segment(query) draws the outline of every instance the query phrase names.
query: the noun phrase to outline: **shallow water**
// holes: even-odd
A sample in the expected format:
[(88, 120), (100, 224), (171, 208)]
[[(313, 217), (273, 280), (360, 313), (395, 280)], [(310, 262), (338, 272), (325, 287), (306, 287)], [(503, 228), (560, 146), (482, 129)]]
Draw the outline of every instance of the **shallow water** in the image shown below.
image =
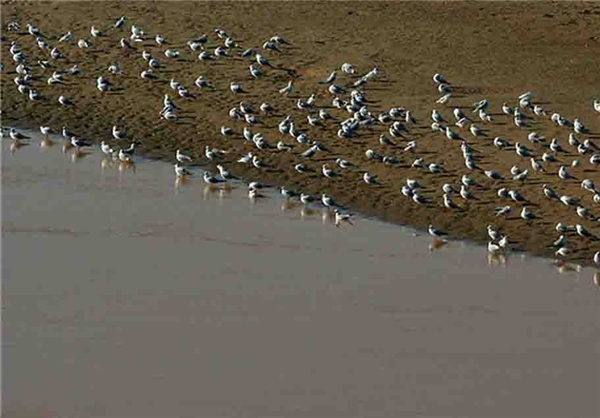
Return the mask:
[(37, 135), (30, 144), (11, 153), (9, 139), (2, 142), (3, 409), (8, 417), (197, 417), (201, 416), (312, 417), (590, 417), (599, 415), (600, 289), (592, 283), (593, 268), (562, 274), (547, 260), (512, 254), (505, 260), (489, 260), (485, 248), (456, 241), (430, 252), (430, 238), (407, 229), (356, 216), (353, 224), (335, 228), (318, 205), (303, 212), (301, 206), (289, 206), (271, 190), (266, 198), (250, 203), (244, 184), (235, 184), (229, 191), (209, 191), (200, 176), (177, 186), (171, 164), (139, 160), (134, 168), (102, 163), (102, 152), (94, 147), (87, 156), (74, 160), (72, 151), (62, 153), (60, 138), (52, 148), (42, 148)]

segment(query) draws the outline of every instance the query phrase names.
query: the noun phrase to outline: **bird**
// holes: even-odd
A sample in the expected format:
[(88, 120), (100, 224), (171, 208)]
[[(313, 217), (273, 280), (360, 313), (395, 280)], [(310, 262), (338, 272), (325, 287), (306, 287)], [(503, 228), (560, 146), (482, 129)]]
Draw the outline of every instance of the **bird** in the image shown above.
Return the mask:
[(545, 196), (551, 199), (560, 199), (560, 198), (556, 192), (549, 186), (547, 184), (543, 184), (543, 192)]
[(176, 160), (181, 163), (191, 163), (192, 161), (191, 157), (182, 153), (181, 152), (178, 148), (176, 151)]
[(582, 237), (589, 238), (596, 240), (597, 238), (582, 225), (580, 224), (576, 224), (576, 226), (575, 226), (577, 234)]
[(337, 206), (337, 204), (332, 196), (326, 194), (322, 194), (321, 198), (322, 204), (328, 208), (329, 208)]
[(441, 238), (448, 235), (448, 233), (441, 231), (436, 228), (431, 224), (429, 224), (428, 229), (428, 234), (435, 238)]
[(525, 205), (522, 209), (520, 216), (522, 219), (527, 220), (532, 220), (536, 218), (536, 217), (533, 212), (531, 212)]
[(204, 171), (203, 176), (203, 178), (204, 182), (210, 185), (213, 185), (225, 182), (227, 180), (223, 179), (219, 179), (215, 177), (210, 173), (208, 171)]
[(334, 178), (338, 176), (338, 174), (333, 170), (327, 167), (327, 164), (323, 164), (322, 167), (322, 172), (325, 177), (330, 178)]
[(365, 183), (368, 184), (379, 184), (378, 179), (377, 181), (377, 176), (369, 174), (368, 172), (365, 172), (362, 177)]
[(66, 107), (74, 106), (74, 105), (73, 101), (63, 95), (61, 95), (60, 97), (59, 95), (58, 102), (63, 106), (68, 106)]
[(433, 81), (437, 84), (450, 84), (441, 74), (437, 73), (433, 75)]
[(567, 168), (563, 165), (562, 164), (559, 168), (558, 175), (562, 180), (575, 179), (577, 179), (569, 173)]
[(342, 213), (338, 210), (340, 209), (335, 209), (334, 214), (335, 212), (335, 226), (338, 227), (342, 222), (346, 222), (350, 224), (350, 225), (354, 225), (353, 224), (351, 220), (352, 214)]
[(279, 90), (279, 93), (285, 95), (289, 95), (293, 90), (293, 84), (292, 80), (290, 80), (287, 85), (283, 88)]
[(30, 139), (30, 137), (19, 132), (14, 128), (11, 128), (9, 132), (9, 134), (12, 140), (18, 141), (23, 140)]
[(174, 164), (174, 169), (177, 177), (180, 177), (191, 176), (191, 172), (184, 166), (180, 166), (179, 164)]
[(230, 90), (234, 93), (243, 93), (245, 92), (241, 84), (233, 82), (231, 82), (230, 85)]
[(502, 249), (499, 245), (494, 243), (493, 241), (489, 241), (487, 246), (488, 252), (493, 254), (498, 252)]

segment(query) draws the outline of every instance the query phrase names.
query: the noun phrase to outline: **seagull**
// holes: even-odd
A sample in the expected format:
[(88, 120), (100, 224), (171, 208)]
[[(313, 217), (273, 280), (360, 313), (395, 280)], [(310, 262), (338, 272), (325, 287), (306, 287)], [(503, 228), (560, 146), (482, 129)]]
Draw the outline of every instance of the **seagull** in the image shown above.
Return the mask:
[(323, 164), (322, 167), (322, 172), (325, 177), (329, 178), (333, 178), (338, 176), (338, 174), (333, 170), (328, 168), (327, 165), (328, 164)]
[(570, 250), (566, 247), (562, 246), (564, 247), (560, 247), (555, 253), (556, 256), (560, 256), (563, 257), (567, 256), (570, 252)]
[(501, 251), (502, 248), (497, 244), (493, 243), (493, 241), (489, 241), (488, 244), (487, 248), (489, 253), (496, 253), (500, 251)]
[(230, 90), (234, 93), (243, 93), (245, 92), (241, 84), (233, 82), (231, 82), (230, 85)]
[(304, 194), (302, 193), (300, 196), (300, 201), (305, 205), (315, 200), (315, 199), (312, 195)]
[(40, 126), (40, 132), (45, 136), (43, 137), (48, 137), (52, 132), (52, 130), (50, 126)]
[(125, 138), (126, 138), (126, 132), (123, 130), (119, 130), (117, 126), (116, 125), (112, 127), (112, 136), (117, 140), (121, 140)]
[(280, 190), (281, 195), (287, 199), (291, 198), (296, 196), (296, 192), (292, 190), (288, 189), (284, 188), (286, 187), (281, 187)]
[(544, 184), (543, 187), (543, 191), (546, 197), (550, 198), (551, 199), (560, 199), (558, 195), (551, 187), (546, 184)]
[(365, 172), (363, 176), (363, 179), (366, 184), (379, 184), (378, 179), (377, 181), (377, 176), (371, 175), (367, 172)]
[(448, 127), (446, 127), (446, 132), (445, 130), (446, 136), (447, 138), (453, 140), (463, 140), (463, 139), (460, 135), (453, 131)]
[(586, 229), (583, 225), (577, 224), (576, 225), (576, 231), (578, 235), (582, 237), (589, 238), (596, 240), (596, 237)]
[(176, 152), (176, 160), (181, 163), (191, 163), (192, 161), (191, 157), (181, 153), (179, 149), (177, 149)]
[(328, 208), (330, 208), (336, 206), (337, 206), (337, 204), (333, 198), (332, 196), (326, 194), (322, 194), (321, 198), (322, 204)]
[(433, 76), (433, 81), (437, 84), (450, 84), (441, 74), (437, 73)]
[(279, 90), (279, 93), (285, 95), (289, 95), (293, 90), (293, 84), (292, 80), (290, 80), (287, 85), (283, 88)]
[(577, 179), (569, 173), (566, 167), (567, 166), (561, 165), (558, 172), (558, 176), (563, 180), (574, 179)]
[(60, 97), (59, 95), (58, 102), (63, 106), (74, 106), (74, 103), (69, 99), (62, 95)]
[(327, 78), (325, 81), (319, 83), (325, 84), (329, 84), (333, 83), (336, 79), (337, 75), (337, 72), (335, 71), (333, 71)]
[(9, 134), (12, 140), (18, 141), (26, 139), (30, 139), (30, 137), (23, 134), (17, 131), (16, 129), (12, 128), (11, 127)]
[(104, 141), (102, 141), (100, 145), (101, 145), (101, 150), (104, 154), (108, 156), (112, 156), (114, 154), (114, 150)]
[(249, 69), (252, 76), (253, 77), (257, 79), (262, 77), (264, 74), (265, 73), (258, 68), (251, 64), (250, 66), (249, 64)]
[(495, 215), (496, 217), (500, 216), (505, 215), (511, 212), (511, 207), (507, 205), (508, 206), (498, 207), (495, 210)]
[(536, 218), (536, 217), (525, 205), (522, 210), (520, 215), (522, 219), (527, 220), (532, 220)]
[(94, 37), (98, 37), (103, 36), (103, 33), (99, 30), (92, 26), (90, 30), (90, 34)]
[(204, 171), (203, 176), (203, 178), (204, 182), (210, 185), (212, 185), (225, 182), (226, 180), (219, 179), (215, 177), (210, 173), (208, 171)]
[(91, 146), (91, 144), (75, 137), (76, 136), (72, 136), (70, 141), (73, 146), (74, 147), (78, 149), (85, 147)]
[(262, 66), (268, 66), (272, 67), (272, 66), (269, 61), (266, 57), (258, 53), (257, 53), (255, 57), (258, 64)]
[(222, 157), (223, 153), (224, 152), (219, 150), (213, 149), (211, 150), (209, 146), (207, 145), (205, 148), (205, 156), (210, 160), (214, 160)]
[(352, 215), (348, 214), (344, 214), (342, 213), (337, 209), (336, 208), (334, 212), (335, 214), (335, 226), (338, 228), (341, 222), (346, 222), (350, 224), (351, 225), (353, 225), (351, 218)]
[(191, 176), (191, 172), (185, 167), (178, 164), (174, 164), (175, 174), (176, 172), (177, 177), (180, 177)]
[(428, 234), (435, 238), (441, 238), (448, 235), (446, 232), (441, 231), (436, 228), (431, 224), (428, 227)]

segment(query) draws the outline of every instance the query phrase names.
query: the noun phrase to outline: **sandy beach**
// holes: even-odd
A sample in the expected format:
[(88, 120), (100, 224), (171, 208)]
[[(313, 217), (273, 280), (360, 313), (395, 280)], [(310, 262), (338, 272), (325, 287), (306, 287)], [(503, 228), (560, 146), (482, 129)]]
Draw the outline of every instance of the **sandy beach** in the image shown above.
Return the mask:
[[(109, 134), (112, 125), (121, 125), (146, 157), (173, 161), (175, 149), (183, 149), (200, 164), (215, 170), (215, 163), (204, 158), (205, 145), (229, 151), (220, 162), (238, 176), (316, 194), (329, 193), (347, 208), (388, 221), (424, 228), (431, 223), (457, 237), (487, 242), (486, 227), (490, 223), (510, 237), (516, 247), (535, 254), (554, 255), (549, 245), (560, 235), (553, 228), (559, 222), (569, 225), (581, 224), (599, 236), (598, 221), (580, 218), (574, 209), (544, 197), (541, 186), (548, 183), (561, 194), (576, 197), (596, 218), (600, 213), (592, 194), (580, 188), (581, 179), (588, 178), (599, 184), (600, 176), (589, 160), (594, 148), (583, 156), (567, 144), (569, 129), (555, 126), (548, 118), (527, 113), (527, 129), (514, 126), (512, 117), (501, 114), (502, 102), (515, 106), (518, 95), (533, 90), (534, 102), (571, 120), (578, 116), (592, 132), (579, 138), (600, 144), (600, 118), (590, 105), (599, 95), (600, 4), (589, 2), (427, 2), (421, 3), (399, 2), (251, 2), (151, 2), (3, 2), (3, 28), (11, 20), (37, 23), (54, 46), (65, 32), (73, 31), (75, 40), (59, 45), (66, 58), (52, 62), (52, 70), (33, 66), (34, 84), (46, 99), (36, 104), (17, 92), (13, 82), (15, 65), (9, 58), (10, 41), (17, 40), (33, 62), (46, 57), (32, 36), (3, 31), (2, 60), (6, 67), (1, 78), (3, 124), (31, 127), (49, 125), (58, 131), (64, 125), (85, 139), (115, 143)], [(331, 108), (331, 96), (319, 82), (348, 61), (363, 75), (377, 65), (382, 75), (364, 88), (371, 111), (375, 113), (395, 107), (409, 108), (418, 121), (392, 148), (379, 144), (378, 137), (387, 131), (387, 124), (364, 128), (358, 138), (338, 138), (337, 125), (348, 113), (329, 108), (335, 119), (318, 128), (306, 124), (306, 112), (294, 108), (296, 100), (315, 94), (318, 105)], [(306, 163), (314, 172), (299, 175), (292, 166), (299, 161), (295, 155), (308, 148), (297, 143), (292, 153), (267, 150), (259, 153), (270, 168), (260, 171), (234, 161), (255, 147), (242, 138), (243, 123), (231, 120), (227, 112), (242, 100), (256, 108), (265, 100), (277, 109), (272, 116), (257, 114), (260, 123), (252, 128), (271, 143), (296, 141), (279, 133), (276, 126), (286, 114), (291, 114), (303, 131), (329, 148)], [(461, 107), (486, 133), (485, 137), (474, 137), (466, 130), (457, 129), (474, 148), (480, 170), (465, 169), (459, 143), (431, 130), (431, 110), (436, 107), (448, 121), (453, 121), (452, 108)], [(545, 164), (547, 172), (535, 172), (523, 183), (509, 179), (511, 165), (532, 171), (528, 159), (518, 157), (513, 150), (496, 150), (490, 140), (497, 136), (527, 144), (540, 159), (551, 138), (558, 137), (566, 152), (557, 154), (558, 162)], [(208, 33), (207, 51), (222, 43), (212, 30), (220, 25), (240, 44), (234, 56), (202, 63), (186, 45), (187, 40)], [(238, 57), (244, 47), (258, 47), (275, 34), (287, 40), (280, 52), (267, 53), (275, 68), (266, 68), (264, 78), (253, 80), (248, 71), (249, 61)], [(461, 210), (446, 209), (442, 203), (442, 184), (451, 183), (458, 190), (462, 174), (469, 174), (481, 187), (472, 190), (478, 200), (465, 201), (455, 196)], [(568, 232), (570, 259), (588, 263), (598, 249), (596, 243)], [(518, 217), (523, 205), (496, 196), (498, 188), (519, 189), (538, 219), (528, 223)], [(333, 167), (338, 156), (359, 165), (359, 170), (345, 171), (336, 181), (323, 177), (320, 172), (323, 162)], [(427, 204), (418, 206), (399, 192), (407, 177), (419, 179)], [(434, 103), (440, 95), (431, 78), (438, 71), (453, 84), (453, 98), (447, 105)], [(147, 30), (146, 40), (125, 51), (118, 47), (118, 39), (128, 36), (131, 22)], [(64, 85), (48, 86), (45, 81), (54, 69), (66, 69), (78, 63), (84, 74), (68, 77)], [(146, 49), (161, 61), (156, 80), (143, 80), (138, 74), (149, 67), (140, 55)], [(164, 93), (172, 96), (180, 109), (177, 123), (159, 118)], [(368, 147), (401, 160), (395, 167), (367, 160), (364, 154)], [(473, 103), (487, 97), (493, 121), (482, 123), (471, 111)], [(436, 175), (410, 166), (415, 158), (442, 165), (445, 172)], [(556, 174), (561, 164), (569, 165), (576, 159), (582, 164), (570, 170), (577, 180), (561, 181)], [(168, 85), (172, 77), (190, 89), (194, 98), (182, 99)], [(118, 89), (105, 93), (96, 90), (95, 78), (104, 74)], [(358, 77), (339, 73), (338, 84), (349, 90)], [(363, 170), (378, 176), (381, 185), (367, 185), (360, 179)], [(202, 73), (215, 88), (200, 90), (192, 83)], [(498, 170), (508, 180), (490, 181), (483, 173), (483, 169)], [(509, 217), (495, 217), (494, 209), (511, 203), (513, 211)], [(57, 105), (60, 94), (71, 97), (77, 106), (66, 109)], [(288, 98), (277, 92), (292, 78), (295, 90)], [(236, 95), (229, 90), (230, 81), (242, 83), (247, 93)], [(526, 135), (534, 130), (548, 140), (532, 145)], [(117, 61), (124, 72), (119, 76), (107, 74), (107, 67)], [(182, 51), (178, 59), (167, 59), (162, 52), (168, 47)], [(116, 18), (125, 14), (128, 24), (124, 29), (112, 28)], [(92, 38), (88, 32), (92, 24), (106, 33), (104, 37)], [(84, 37), (93, 43), (89, 49), (80, 49), (74, 43)], [(413, 153), (402, 151), (410, 139), (419, 141)], [(235, 135), (223, 137), (219, 132), (221, 126), (232, 127)], [(160, 47), (153, 39), (159, 32), (170, 42)]]

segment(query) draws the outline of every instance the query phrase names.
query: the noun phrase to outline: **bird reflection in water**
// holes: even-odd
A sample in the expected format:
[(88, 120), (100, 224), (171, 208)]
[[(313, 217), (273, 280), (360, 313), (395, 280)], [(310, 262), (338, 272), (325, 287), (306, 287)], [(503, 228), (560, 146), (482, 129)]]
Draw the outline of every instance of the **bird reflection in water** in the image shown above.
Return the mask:
[(284, 200), (281, 206), (281, 211), (283, 211), (284, 212), (293, 210), (296, 206), (296, 204), (292, 201), (287, 199), (285, 200)]
[(487, 255), (487, 260), (489, 265), (493, 265), (506, 266), (508, 259), (507, 255), (503, 252), (488, 252)]
[(72, 164), (83, 158), (89, 154), (91, 153), (87, 152), (77, 149), (73, 151), (70, 156)]
[(581, 265), (570, 263), (564, 260), (560, 260), (558, 259), (553, 261), (559, 273), (562, 274), (571, 272), (575, 272), (579, 273), (582, 269)]
[(596, 286), (600, 287), (600, 272), (596, 272), (593, 276), (593, 284)]
[(300, 212), (301, 218), (301, 219), (305, 220), (307, 218), (315, 214), (316, 212), (315, 210), (305, 206), (303, 206)]
[(178, 190), (188, 184), (190, 180), (188, 176), (177, 176), (174, 185), (176, 190)]
[(62, 151), (63, 153), (67, 153), (70, 150), (74, 148), (73, 144), (69, 141), (64, 141), (62, 147)]
[(231, 193), (231, 187), (226, 186), (220, 187), (216, 185), (212, 184), (208, 184), (204, 187), (202, 197), (203, 195), (203, 200), (208, 200), (212, 195), (217, 196), (217, 198), (221, 199), (227, 194)]
[(11, 141), (10, 150), (12, 155), (13, 155), (17, 152), (16, 151), (25, 146), (29, 145), (29, 142), (25, 142), (19, 139), (17, 139)]
[(444, 247), (448, 242), (447, 240), (442, 239), (438, 238), (435, 238), (429, 243), (428, 248), (429, 252), (434, 252), (432, 251), (438, 250)]
[(114, 159), (108, 158), (103, 158), (101, 161), (101, 167), (102, 171), (107, 170), (105, 169), (110, 169), (114, 168), (116, 163)]
[(40, 142), (40, 146), (42, 149), (46, 149), (51, 147), (54, 145), (54, 141), (48, 137), (44, 137)]
[(128, 160), (120, 160), (119, 163), (118, 168), (119, 172), (131, 171), (135, 174), (136, 170), (136, 166), (135, 162), (131, 159), (126, 159)]
[(335, 225), (335, 212), (331, 211), (326, 208), (322, 210), (322, 222), (324, 225), (329, 224)]

